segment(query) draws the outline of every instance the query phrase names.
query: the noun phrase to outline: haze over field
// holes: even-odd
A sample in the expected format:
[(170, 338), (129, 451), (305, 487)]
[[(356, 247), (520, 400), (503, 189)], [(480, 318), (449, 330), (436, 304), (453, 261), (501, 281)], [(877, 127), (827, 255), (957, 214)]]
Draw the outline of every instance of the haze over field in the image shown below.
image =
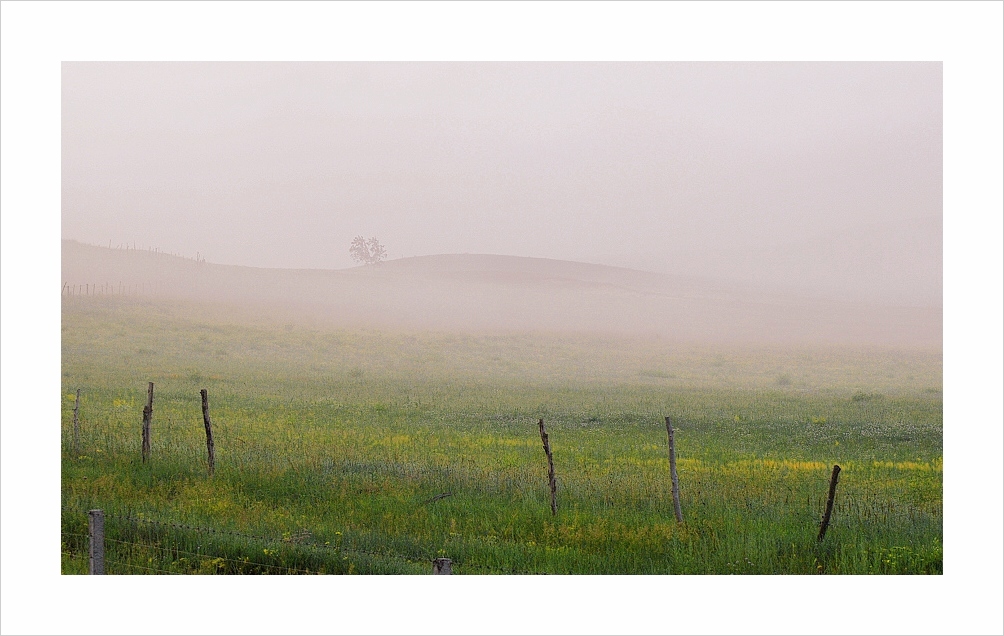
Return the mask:
[(254, 313), (345, 326), (447, 330), (542, 331), (667, 337), (679, 341), (731, 344), (863, 344), (941, 349), (941, 307), (922, 307), (834, 300), (749, 289), (735, 283), (558, 260), (505, 256), (457, 254), (407, 258), (343, 270), (290, 270), (217, 265), (149, 251), (113, 249), (63, 241), (63, 290), (69, 294), (130, 294), (162, 299), (208, 301), (252, 309)]
[[(942, 66), (935, 63), (72, 63), (63, 64), (62, 237), (98, 245), (134, 245), (208, 259), (210, 263), (268, 268), (344, 269), (352, 265), (347, 248), (354, 235), (378, 236), (391, 259), (446, 254), (488, 254), (583, 262), (669, 274), (677, 281), (701, 279), (740, 293), (813, 297), (830, 303), (911, 306), (939, 314), (936, 321), (923, 318), (925, 333), (939, 332), (942, 285)], [(753, 321), (742, 328), (776, 330), (778, 323)], [(879, 332), (898, 333), (896, 319)]]

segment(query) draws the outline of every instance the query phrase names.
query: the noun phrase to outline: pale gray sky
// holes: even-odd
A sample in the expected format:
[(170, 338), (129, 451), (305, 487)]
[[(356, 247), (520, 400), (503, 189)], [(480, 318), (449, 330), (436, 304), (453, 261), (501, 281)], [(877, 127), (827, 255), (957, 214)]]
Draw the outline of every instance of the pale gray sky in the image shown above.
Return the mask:
[(352, 267), (347, 247), (355, 234), (380, 237), (390, 258), (443, 253), (490, 253), (565, 259), (823, 289), (827, 292), (940, 303), (942, 255), (942, 65), (938, 63), (65, 63), (63, 67), (62, 236), (92, 244), (134, 243), (229, 264), (298, 268)]

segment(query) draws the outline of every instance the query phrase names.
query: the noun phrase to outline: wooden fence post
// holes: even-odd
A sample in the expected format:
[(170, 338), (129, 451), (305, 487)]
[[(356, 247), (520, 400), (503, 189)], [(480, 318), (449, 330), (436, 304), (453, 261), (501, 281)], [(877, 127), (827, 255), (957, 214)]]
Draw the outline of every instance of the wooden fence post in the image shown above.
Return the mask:
[(825, 536), (830, 521), (835, 498), (835, 494), (839, 475), (841, 469), (838, 465), (834, 465), (832, 471), (829, 486), (828, 496), (825, 511), (820, 526), (819, 532), (817, 538), (817, 542), (822, 542)]
[(214, 473), (215, 463), (215, 459), (214, 442), (208, 404), (208, 395), (206, 389), (201, 389), (202, 410), (204, 422), (208, 455), (208, 464), (209, 476), (212, 477)]
[(89, 575), (105, 575), (104, 543), (104, 518), (103, 511), (99, 509), (95, 509), (88, 512), (89, 541)]
[(669, 415), (665, 419), (668, 437), (670, 472), (672, 487), (672, 495), (674, 507), (674, 514), (678, 523), (683, 523), (683, 517), (680, 502), (678, 477), (677, 472), (674, 439), (674, 432)]
[(452, 563), (450, 558), (437, 558), (433, 560), (433, 575), (452, 575)]
[(539, 429), (544, 449), (548, 462), (548, 474), (550, 493), (550, 499), (552, 515), (556, 515), (557, 508), (556, 503), (556, 487), (555, 474), (552, 453), (549, 445), (549, 441), (544, 424), (543, 419), (539, 419)]
[(79, 455), (79, 411), (81, 390), (77, 388), (75, 402), (73, 413), (73, 447), (74, 455)]
[(150, 453), (150, 430), (153, 408), (154, 382), (148, 382), (148, 393), (147, 402), (143, 410), (142, 441), (142, 460), (144, 463), (148, 461)]

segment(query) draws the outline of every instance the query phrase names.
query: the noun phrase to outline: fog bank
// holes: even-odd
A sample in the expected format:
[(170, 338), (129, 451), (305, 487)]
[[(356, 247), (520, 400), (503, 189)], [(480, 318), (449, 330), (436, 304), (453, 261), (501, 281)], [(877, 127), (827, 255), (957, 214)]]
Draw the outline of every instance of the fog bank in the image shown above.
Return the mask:
[(396, 260), (343, 270), (288, 270), (219, 265), (147, 251), (110, 249), (67, 241), (63, 243), (63, 292), (67, 302), (93, 298), (124, 296), (227, 304), (247, 310), (281, 313), (285, 319), (318, 321), (345, 326), (475, 331), (531, 331), (656, 336), (682, 342), (799, 345), (844, 344), (941, 348), (942, 308), (871, 303), (850, 303), (747, 288), (718, 281), (550, 259), (484, 255), (443, 255)]

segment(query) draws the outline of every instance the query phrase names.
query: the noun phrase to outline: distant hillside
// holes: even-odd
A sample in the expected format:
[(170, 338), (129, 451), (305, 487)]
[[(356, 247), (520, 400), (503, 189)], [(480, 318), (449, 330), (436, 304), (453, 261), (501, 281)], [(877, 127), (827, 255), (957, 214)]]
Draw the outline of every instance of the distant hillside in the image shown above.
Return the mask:
[(524, 257), (461, 254), (406, 258), (344, 270), (284, 270), (218, 265), (145, 251), (109, 249), (64, 240), (62, 250), (62, 278), (69, 291), (98, 284), (103, 291), (141, 293), (159, 298), (242, 304), (346, 324), (446, 329), (533, 330), (654, 334), (679, 340), (779, 343), (862, 343), (941, 347), (941, 307), (918, 308), (827, 302), (787, 294), (755, 292), (727, 283), (583, 263)]
[(741, 264), (743, 274), (736, 276), (754, 284), (784, 285), (789, 289), (801, 289), (820, 296), (919, 306), (941, 306), (943, 291), (942, 262), (942, 220), (939, 216), (915, 219), (874, 222), (816, 236), (808, 240), (778, 245), (748, 256)]

